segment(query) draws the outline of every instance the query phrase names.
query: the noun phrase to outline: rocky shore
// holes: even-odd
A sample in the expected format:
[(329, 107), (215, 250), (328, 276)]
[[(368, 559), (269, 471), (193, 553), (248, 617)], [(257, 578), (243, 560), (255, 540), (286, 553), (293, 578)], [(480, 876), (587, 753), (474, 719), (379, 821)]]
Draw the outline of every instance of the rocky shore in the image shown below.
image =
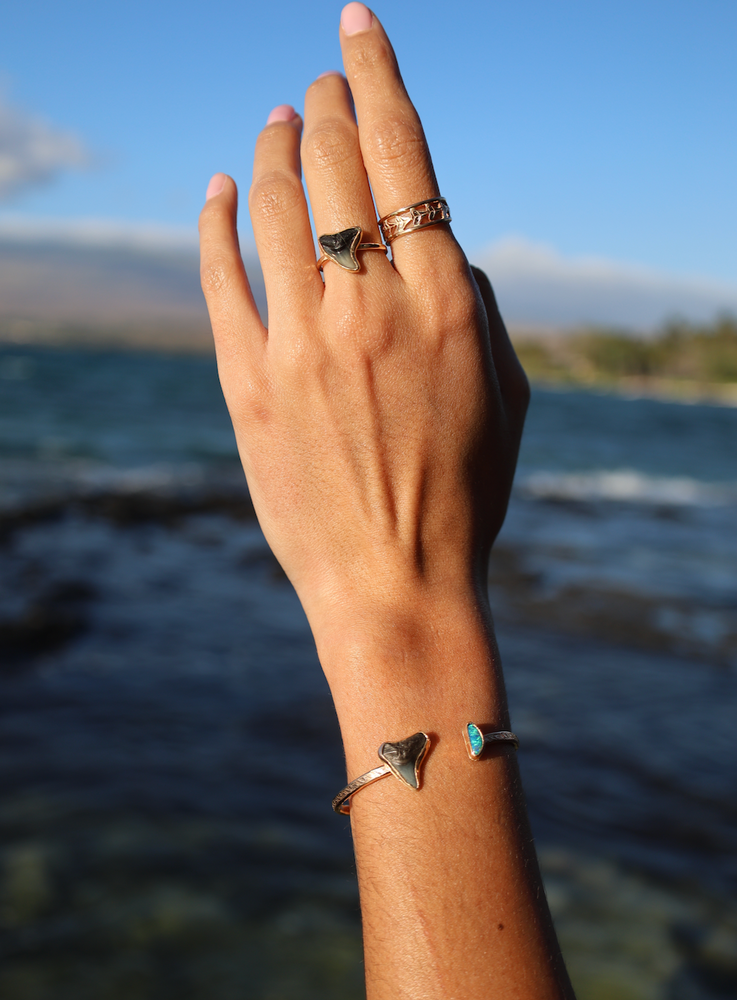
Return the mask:
[[(0, 993), (9, 1000), (109, 1000), (253, 997), (282, 1000), (362, 996), (360, 930), (349, 830), (330, 810), (329, 801), (344, 777), (337, 725), (303, 614), (283, 574), (265, 545), (240, 475), (209, 475), (167, 483), (58, 486), (56, 494), (5, 507), (0, 522), (0, 779), (3, 791), (0, 807)], [(552, 500), (519, 493), (492, 564), (491, 589), (532, 818), (552, 906), (580, 1000), (723, 1000), (737, 991), (736, 820), (732, 793), (735, 756), (731, 710), (736, 689), (730, 638), (683, 645), (683, 630), (651, 627), (653, 609), (633, 596), (616, 604), (608, 580), (583, 584), (592, 555), (581, 526), (601, 535), (607, 512), (592, 502), (549, 512)], [(540, 526), (555, 520), (570, 542), (566, 550)], [(569, 518), (578, 526), (578, 547), (572, 544)]]

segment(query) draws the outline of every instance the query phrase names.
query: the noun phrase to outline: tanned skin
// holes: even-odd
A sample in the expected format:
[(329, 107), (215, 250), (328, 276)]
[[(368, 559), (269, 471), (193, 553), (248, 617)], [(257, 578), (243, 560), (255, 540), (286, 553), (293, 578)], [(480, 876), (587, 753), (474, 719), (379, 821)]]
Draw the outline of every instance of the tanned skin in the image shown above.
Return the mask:
[(344, 741), (348, 781), (376, 766), (378, 745), (424, 731), (433, 739), (418, 792), (391, 776), (358, 791), (350, 813), (359, 876), (368, 1000), (502, 1000), (562, 1000), (573, 996), (553, 931), (530, 834), (514, 751), (506, 749), (469, 761), (461, 734), (469, 720), (488, 730), (511, 729), (486, 587), (488, 555), (506, 512), (529, 393), (485, 275), (472, 270), (447, 223), (398, 238), (391, 258), (360, 250), (361, 273), (349, 273), (330, 261), (319, 274), (302, 179), (303, 174), (318, 235), (361, 226), (365, 242), (381, 242), (373, 200), (380, 216), (440, 193), (417, 112), (405, 90), (391, 45), (377, 17), (357, 2), (343, 10), (340, 33), (345, 73), (320, 76), (306, 93), (304, 121), (288, 106), (277, 107), (257, 141), (249, 206), (268, 297), (269, 329), (259, 317), (240, 257), (236, 230), (237, 188), (231, 177), (215, 175), (201, 219), (202, 279), (214, 331), (220, 377), (253, 501), (265, 536), (301, 598), (333, 696)]

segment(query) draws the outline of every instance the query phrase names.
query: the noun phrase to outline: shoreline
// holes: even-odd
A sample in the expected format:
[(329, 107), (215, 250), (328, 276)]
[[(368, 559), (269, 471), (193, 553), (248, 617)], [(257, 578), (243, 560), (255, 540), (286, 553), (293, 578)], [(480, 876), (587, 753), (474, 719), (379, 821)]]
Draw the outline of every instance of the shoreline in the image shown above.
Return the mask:
[(175, 355), (187, 354), (205, 356), (214, 355), (214, 345), (209, 323), (190, 323), (155, 322), (145, 326), (133, 327), (124, 325), (107, 327), (102, 330), (82, 324), (59, 326), (37, 326), (23, 323), (0, 325), (0, 351), (31, 349), (50, 349), (60, 351), (88, 350), (104, 352), (117, 351), (121, 352), (160, 353)]
[(617, 381), (601, 380), (590, 380), (558, 379), (529, 376), (532, 387), (552, 391), (564, 392), (569, 391), (580, 391), (631, 399), (650, 399), (687, 405), (703, 404), (730, 407), (737, 407), (737, 383), (708, 383), (693, 381), (664, 379), (656, 377), (642, 378), (623, 378)]
[[(111, 329), (108, 336), (96, 336), (89, 330), (80, 329), (73, 332), (47, 331), (43, 335), (9, 336), (0, 327), (0, 355), (15, 351), (32, 350), (111, 352), (214, 358), (214, 345), (210, 331), (200, 327), (176, 331), (166, 326), (133, 331), (123, 328)], [(656, 376), (626, 377), (616, 380), (541, 376), (528, 372), (528, 377), (533, 388), (556, 392), (579, 391), (631, 399), (647, 399), (691, 405), (700, 404), (730, 407), (737, 407), (737, 382), (725, 383), (669, 379)], [(15, 377), (5, 373), (0, 364), (0, 380)]]

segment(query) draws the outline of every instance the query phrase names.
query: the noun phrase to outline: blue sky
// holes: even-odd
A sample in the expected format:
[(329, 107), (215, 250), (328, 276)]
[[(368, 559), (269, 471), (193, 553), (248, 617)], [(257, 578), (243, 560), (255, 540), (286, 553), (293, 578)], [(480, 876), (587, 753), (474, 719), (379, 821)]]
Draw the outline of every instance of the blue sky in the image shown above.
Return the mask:
[[(415, 0), (396, 0), (375, 6), (395, 44), (408, 88), (423, 118), (443, 191), (452, 206), (456, 234), (471, 252), (511, 236), (551, 247), (563, 255), (602, 258), (676, 274), (698, 275), (737, 286), (737, 5), (731, 0), (621, 0), (422, 3)], [(66, 153), (59, 158), (69, 169), (32, 172), (0, 205), (2, 218), (100, 219), (193, 226), (211, 173), (222, 169), (234, 175), (245, 191), (250, 178), (252, 143), (272, 106), (286, 101), (300, 108), (305, 88), (318, 73), (341, 65), (337, 29), (341, 3), (193, 2), (189, 0), (24, 1), (4, 6), (0, 39), (0, 97), (15, 123), (41, 117)]]

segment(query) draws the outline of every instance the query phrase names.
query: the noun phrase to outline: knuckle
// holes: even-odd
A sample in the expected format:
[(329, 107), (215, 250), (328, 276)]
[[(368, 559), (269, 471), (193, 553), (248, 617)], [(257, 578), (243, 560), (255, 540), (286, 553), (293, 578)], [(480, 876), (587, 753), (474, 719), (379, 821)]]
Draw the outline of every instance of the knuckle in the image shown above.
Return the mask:
[(414, 171), (426, 165), (425, 137), (419, 122), (397, 117), (395, 118), (385, 118), (375, 123), (369, 130), (365, 138), (367, 157), (375, 161), (388, 164), (397, 169)]
[(444, 307), (451, 328), (455, 331), (466, 331), (477, 327), (478, 315), (477, 303), (473, 294), (470, 290), (465, 294), (458, 294), (452, 297), (448, 304), (447, 300)]
[(294, 335), (290, 339), (281, 349), (281, 359), (283, 364), (296, 371), (307, 369), (311, 365), (316, 354), (316, 345), (312, 339), (300, 332)]
[(282, 385), (298, 387), (314, 376), (322, 367), (324, 363), (324, 352), (321, 345), (313, 338), (302, 332), (296, 334), (287, 342), (279, 347), (279, 368), (282, 374)]
[(385, 76), (388, 72), (393, 75), (397, 73), (396, 59), (388, 46), (374, 38), (370, 40), (364, 38), (364, 43), (354, 47), (350, 57), (352, 75), (360, 77), (365, 76), (372, 81), (377, 74)]
[(285, 159), (291, 162), (296, 150), (297, 140), (297, 134), (294, 129), (289, 123), (281, 122), (275, 122), (265, 127), (256, 139), (255, 161), (267, 169), (270, 165), (275, 164)]
[(311, 129), (303, 140), (302, 157), (318, 168), (330, 168), (341, 164), (355, 157), (357, 150), (357, 144), (354, 130), (345, 122), (333, 119), (321, 122)]
[(289, 133), (285, 131), (285, 126), (289, 128), (288, 124), (284, 122), (276, 122), (265, 126), (259, 134), (256, 141), (257, 155), (263, 155), (267, 156), (271, 155), (272, 148), (278, 151), (284, 149), (285, 141)]
[(202, 261), (200, 270), (201, 286), (206, 297), (222, 294), (231, 284), (234, 272), (233, 264), (227, 255), (221, 252), (207, 254)]
[(427, 282), (423, 289), (423, 306), (429, 333), (444, 340), (456, 337), (466, 338), (468, 331), (477, 328), (478, 318), (478, 304), (472, 290), (460, 282), (447, 281), (447, 274), (444, 281), (441, 277), (434, 281)]
[(301, 184), (294, 175), (281, 170), (272, 170), (256, 179), (249, 192), (249, 207), (252, 213), (256, 214), (266, 221), (276, 219), (295, 210), (298, 206), (303, 195)]
[(240, 425), (264, 425), (269, 422), (273, 410), (270, 389), (267, 380), (257, 371), (246, 373), (240, 365), (232, 370), (224, 370), (219, 364), (219, 373), (221, 385), (228, 409), (236, 427)]
[(335, 314), (331, 336), (333, 343), (345, 347), (353, 348), (368, 337), (373, 329), (374, 323), (366, 322), (357, 303), (347, 303)]
[(396, 328), (391, 318), (382, 308), (374, 306), (371, 310), (367, 310), (363, 302), (357, 300), (353, 302), (344, 303), (342, 309), (336, 310), (331, 335), (331, 348), (345, 358), (353, 359), (352, 364), (365, 362), (369, 359), (377, 360), (390, 351), (395, 341)]

